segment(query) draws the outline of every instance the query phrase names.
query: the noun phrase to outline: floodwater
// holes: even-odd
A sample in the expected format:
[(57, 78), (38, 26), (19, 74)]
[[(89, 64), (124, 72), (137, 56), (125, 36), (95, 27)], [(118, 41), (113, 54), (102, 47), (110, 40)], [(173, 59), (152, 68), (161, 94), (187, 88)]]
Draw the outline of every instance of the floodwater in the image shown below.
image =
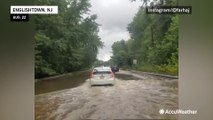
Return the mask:
[(38, 80), (35, 84), (35, 93), (36, 95), (39, 94), (51, 92), (65, 89), (76, 87), (84, 83), (87, 78), (88, 80), (89, 76), (89, 71), (84, 71), (80, 72), (76, 72), (64, 75), (60, 77), (51, 77)]
[[(76, 72), (61, 76), (62, 77), (51, 77), (38, 80), (35, 84), (35, 93), (36, 95), (50, 92), (57, 91), (65, 89), (73, 88), (82, 85), (89, 77), (89, 71), (85, 71), (81, 72)], [(117, 73), (119, 74), (115, 74), (115, 77), (122, 80), (138, 80), (141, 79), (132, 75), (126, 74), (121, 74)]]
[[(35, 98), (35, 120), (82, 120), (86, 119), (99, 120), (130, 119), (162, 119), (177, 120), (179, 116), (175, 115), (163, 115), (159, 113), (159, 110), (162, 109), (174, 110), (178, 109), (178, 80), (176, 79), (171, 80), (164, 78), (148, 75), (142, 75), (136, 74), (126, 71), (121, 71), (118, 73), (116, 73), (116, 82), (114, 86), (98, 86), (90, 87), (87, 80), (89, 76), (85, 72), (84, 75), (88, 76), (83, 80), (84, 82), (73, 88), (66, 89), (48, 93), (36, 95)], [(66, 79), (76, 78), (74, 76), (70, 76)], [(76, 75), (80, 77), (77, 79), (83, 78), (83, 75)]]

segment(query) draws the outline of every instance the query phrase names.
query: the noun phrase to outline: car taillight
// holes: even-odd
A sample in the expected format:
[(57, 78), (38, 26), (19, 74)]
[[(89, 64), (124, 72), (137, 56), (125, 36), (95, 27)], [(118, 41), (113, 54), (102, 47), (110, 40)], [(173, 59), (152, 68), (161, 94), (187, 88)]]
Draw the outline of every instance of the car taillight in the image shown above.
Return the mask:
[(111, 76), (109, 77), (113, 78), (114, 77), (114, 73), (112, 72), (111, 71)]
[(92, 71), (90, 74), (90, 78), (94, 78), (93, 73)]

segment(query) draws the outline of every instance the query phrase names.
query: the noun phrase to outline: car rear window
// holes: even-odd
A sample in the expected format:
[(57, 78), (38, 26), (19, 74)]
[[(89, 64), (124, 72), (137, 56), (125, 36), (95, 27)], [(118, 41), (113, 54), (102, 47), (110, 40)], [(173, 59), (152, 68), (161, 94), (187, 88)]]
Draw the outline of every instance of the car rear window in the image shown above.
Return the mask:
[(95, 75), (98, 74), (111, 74), (111, 72), (109, 71), (99, 71), (97, 72), (97, 71), (92, 73)]
[(99, 74), (111, 74), (111, 71), (106, 70), (108, 71), (104, 70), (100, 70), (94, 69), (93, 72), (94, 75)]

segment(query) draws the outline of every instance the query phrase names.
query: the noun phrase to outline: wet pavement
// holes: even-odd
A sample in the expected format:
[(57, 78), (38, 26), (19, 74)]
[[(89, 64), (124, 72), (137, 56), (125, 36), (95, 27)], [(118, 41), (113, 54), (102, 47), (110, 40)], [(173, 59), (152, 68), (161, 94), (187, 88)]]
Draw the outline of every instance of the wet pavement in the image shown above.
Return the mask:
[[(178, 108), (178, 80), (173, 78), (173, 80), (149, 75), (137, 74), (126, 71), (121, 71), (116, 74), (116, 84), (113, 86), (96, 86), (90, 87), (88, 82), (85, 78), (83, 83), (78, 86), (68, 89), (53, 92), (41, 94), (35, 96), (35, 120), (78, 120), (89, 119), (102, 120), (125, 119), (173, 119), (175, 120), (179, 117), (176, 115), (163, 115), (159, 114), (159, 109), (165, 109), (174, 110)], [(80, 75), (81, 77), (84, 75)]]

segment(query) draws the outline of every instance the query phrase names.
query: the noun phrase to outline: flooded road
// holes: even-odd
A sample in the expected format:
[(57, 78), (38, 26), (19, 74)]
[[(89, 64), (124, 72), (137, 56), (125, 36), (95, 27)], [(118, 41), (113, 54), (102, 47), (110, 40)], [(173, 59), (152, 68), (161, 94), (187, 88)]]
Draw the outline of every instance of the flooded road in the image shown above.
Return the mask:
[(174, 110), (178, 108), (178, 79), (171, 80), (164, 78), (149, 75), (141, 74), (137, 74), (126, 71), (121, 71), (116, 74), (116, 84), (113, 86), (98, 86), (90, 87), (88, 81), (85, 81), (88, 77), (84, 80), (85, 82), (79, 86), (74, 88), (57, 91), (43, 94), (35, 95), (35, 120), (80, 120), (87, 119), (102, 120), (125, 119), (172, 119), (176, 120), (178, 118), (177, 115), (163, 115), (159, 114), (159, 109), (165, 109)]
[(70, 73), (65, 75), (53, 77), (46, 78), (38, 80), (35, 84), (35, 93), (36, 95), (39, 94), (51, 92), (65, 89), (76, 87), (84, 83), (87, 78), (88, 80), (89, 75), (89, 71), (80, 71), (82, 72), (78, 72)]

